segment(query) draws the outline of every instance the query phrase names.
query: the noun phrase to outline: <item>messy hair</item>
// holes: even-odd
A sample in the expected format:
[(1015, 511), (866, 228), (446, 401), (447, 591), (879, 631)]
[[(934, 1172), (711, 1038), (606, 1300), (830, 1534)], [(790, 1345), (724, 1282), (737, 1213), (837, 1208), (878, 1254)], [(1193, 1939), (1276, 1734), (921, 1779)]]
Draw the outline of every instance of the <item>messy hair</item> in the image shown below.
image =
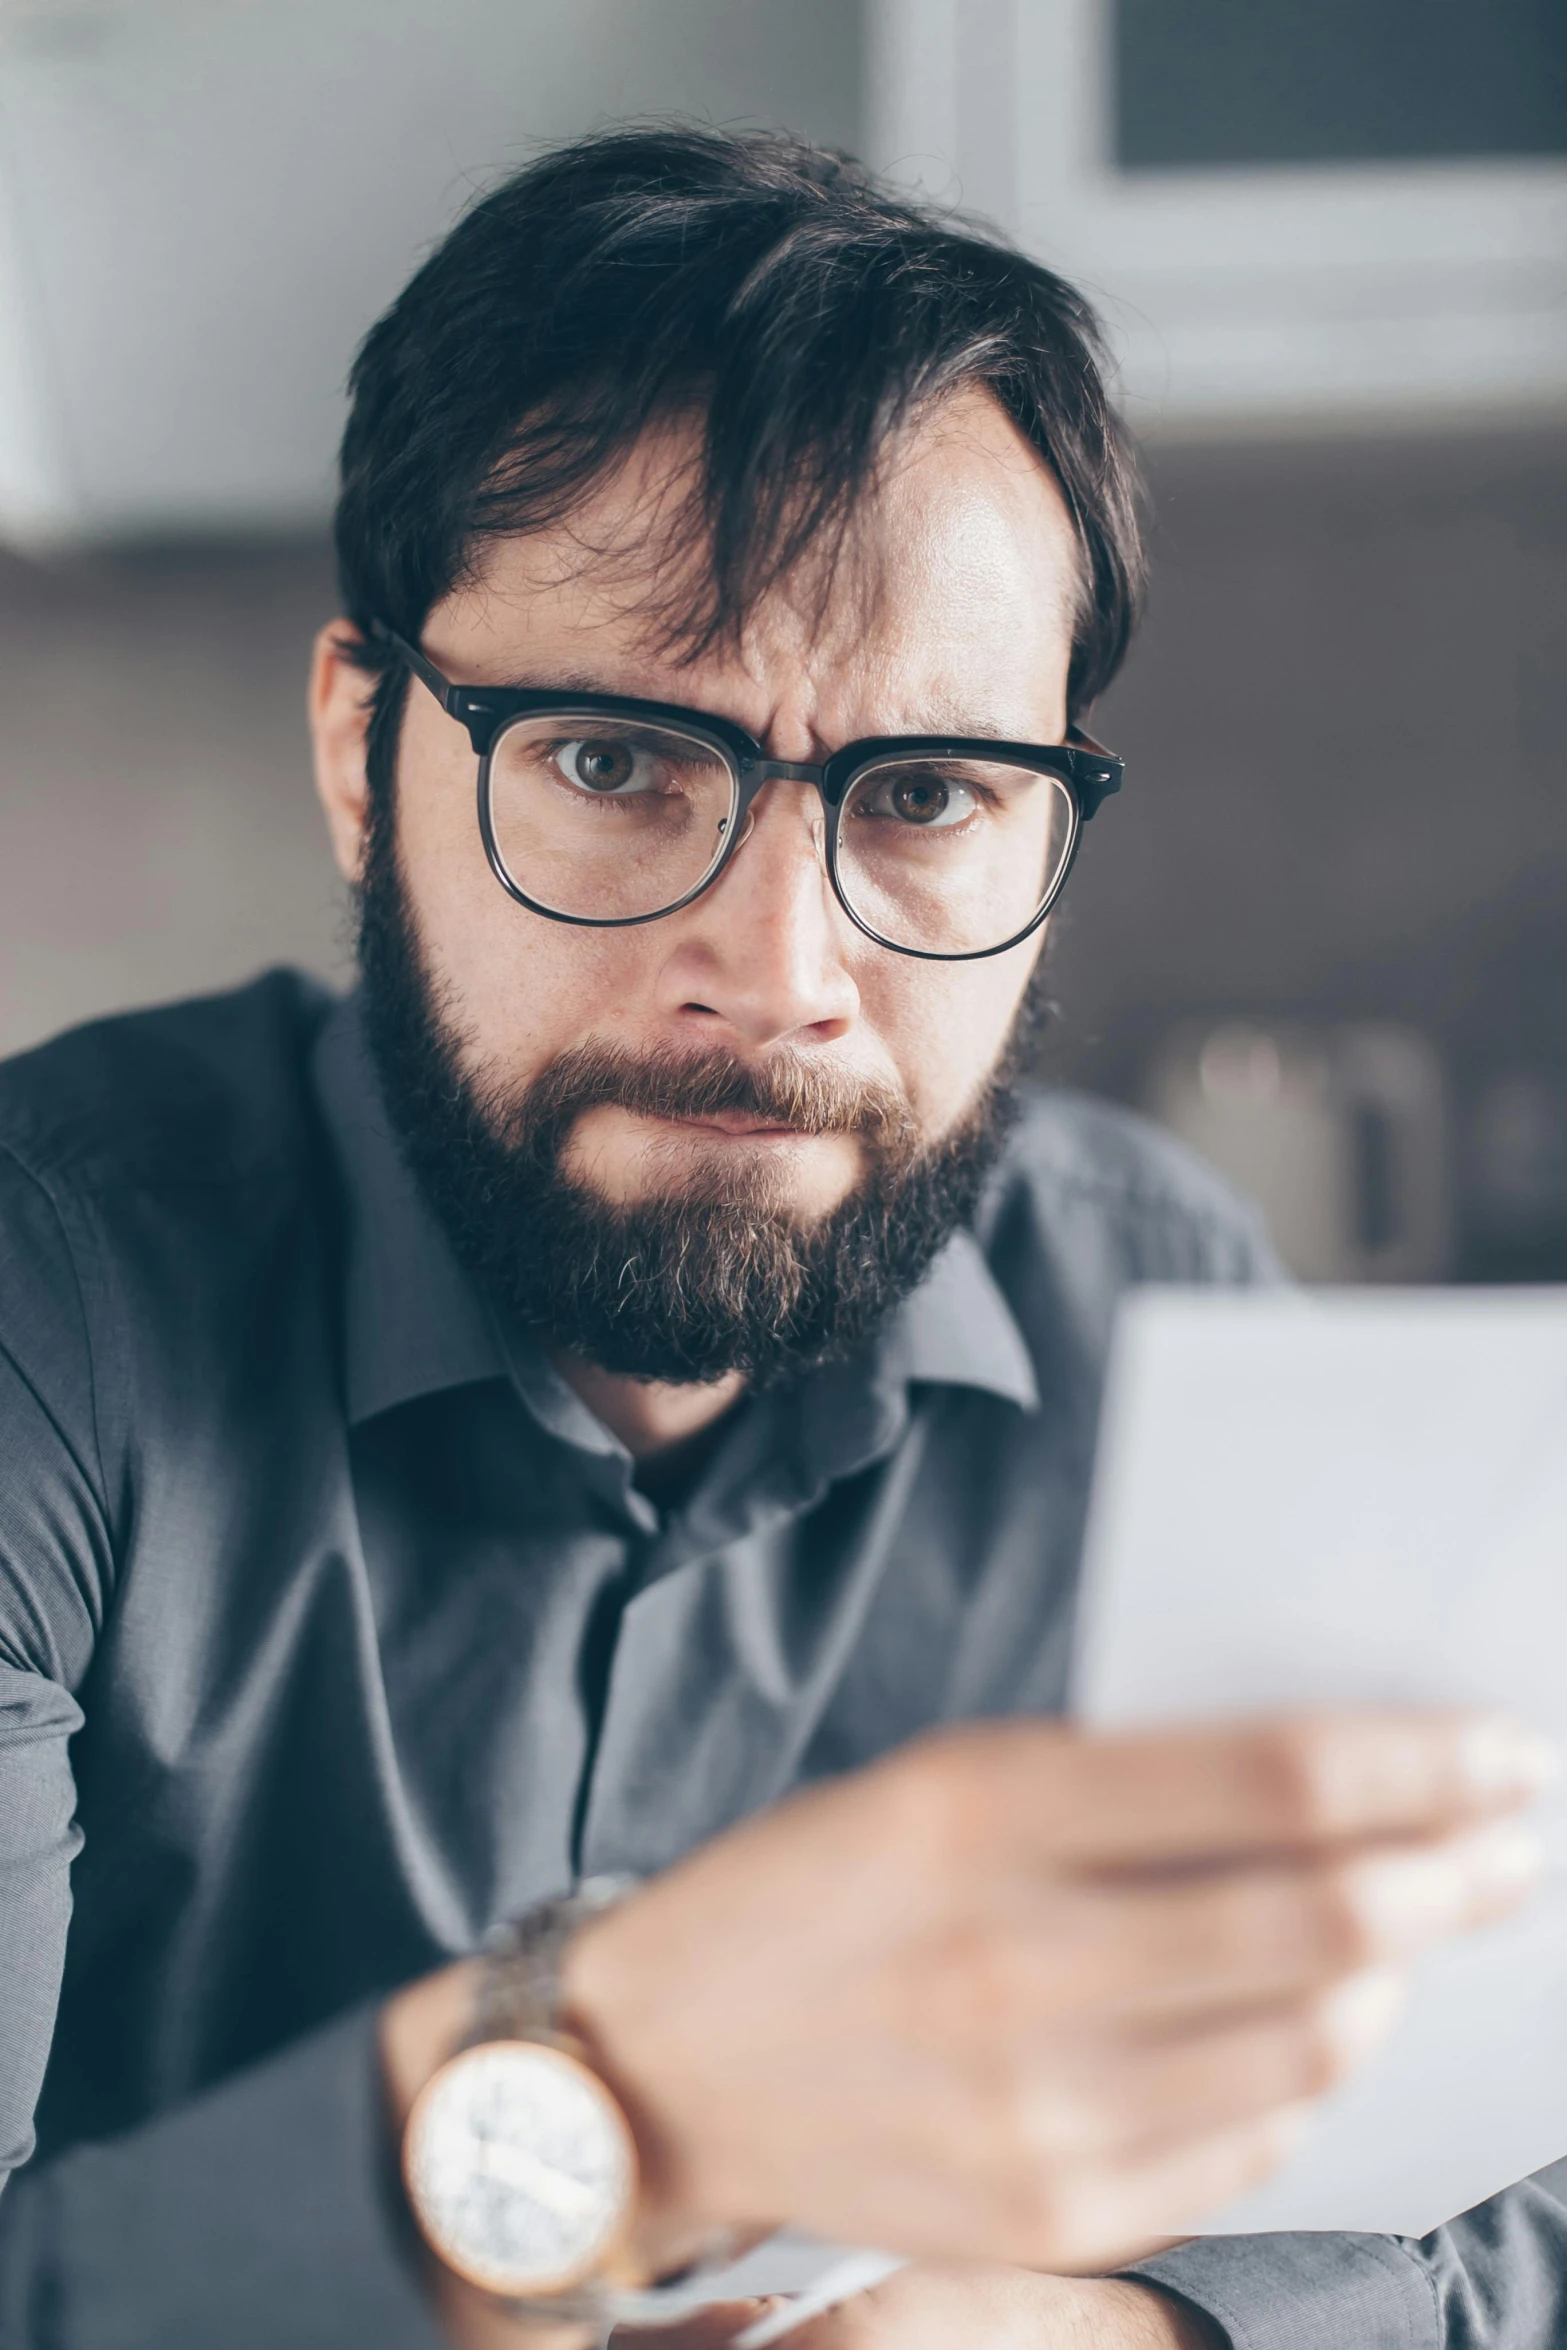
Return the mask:
[[(837, 551), (899, 430), (954, 392), (975, 386), (991, 393), (1054, 474), (1075, 525), (1081, 569), (1068, 693), (1072, 716), (1083, 713), (1119, 668), (1133, 624), (1142, 570), (1133, 466), (1106, 391), (1098, 321), (1076, 289), (993, 234), (890, 191), (853, 160), (788, 136), (652, 126), (591, 135), (544, 154), (469, 210), (367, 337), (353, 369), (335, 531), (344, 612), (367, 637), (365, 666), (381, 668), (371, 633), (378, 624), (416, 641), (432, 608), (476, 569), (491, 539), (542, 530), (572, 515), (652, 427), (687, 418), (696, 429), (696, 454), (674, 523), (688, 561), (667, 569), (658, 622), (667, 641), (693, 655), (740, 633), (757, 604), (810, 554)], [(389, 668), (380, 674), (369, 746), (372, 777), (390, 775), (404, 677)]]

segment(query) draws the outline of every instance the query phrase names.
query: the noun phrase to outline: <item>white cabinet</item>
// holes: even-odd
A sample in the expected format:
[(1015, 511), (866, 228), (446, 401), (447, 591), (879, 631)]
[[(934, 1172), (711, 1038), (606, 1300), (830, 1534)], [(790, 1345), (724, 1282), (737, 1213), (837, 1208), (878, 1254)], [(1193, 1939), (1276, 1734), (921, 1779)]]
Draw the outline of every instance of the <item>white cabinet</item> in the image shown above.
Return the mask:
[(1127, 410), (1140, 429), (1177, 432), (1560, 414), (1567, 403), (1567, 161), (1560, 157), (1121, 170), (1116, 163), (1113, 118), (1114, 0), (870, 0), (870, 142), (878, 161), (989, 215), (1096, 295), (1122, 357)]

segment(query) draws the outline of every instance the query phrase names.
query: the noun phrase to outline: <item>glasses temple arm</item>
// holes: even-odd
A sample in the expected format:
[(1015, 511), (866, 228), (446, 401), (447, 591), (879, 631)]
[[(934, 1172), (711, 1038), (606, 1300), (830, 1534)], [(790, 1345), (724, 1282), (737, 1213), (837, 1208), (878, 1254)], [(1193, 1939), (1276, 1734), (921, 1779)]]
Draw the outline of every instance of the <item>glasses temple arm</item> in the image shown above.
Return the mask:
[(378, 641), (391, 648), (410, 670), (427, 688), (451, 716), (460, 715), (454, 706), (458, 691), (416, 646), (379, 622), (374, 622), (369, 633)]

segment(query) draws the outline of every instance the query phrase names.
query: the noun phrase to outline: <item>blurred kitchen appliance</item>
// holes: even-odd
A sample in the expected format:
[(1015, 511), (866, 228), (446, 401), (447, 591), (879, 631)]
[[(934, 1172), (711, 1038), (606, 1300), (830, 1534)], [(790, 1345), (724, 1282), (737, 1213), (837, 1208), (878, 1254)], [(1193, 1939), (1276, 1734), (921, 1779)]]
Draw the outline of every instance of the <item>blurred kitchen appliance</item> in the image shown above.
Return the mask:
[(1538, 1067), (1505, 1066), (1491, 1070), (1472, 1102), (1464, 1136), (1462, 1189), (1466, 1268), (1489, 1280), (1559, 1281), (1567, 1277), (1567, 1077)]
[(1147, 1111), (1257, 1201), (1288, 1268), (1305, 1281), (1431, 1281), (1450, 1272), (1453, 1246), (1447, 1092), (1440, 1060), (1428, 1041), (1412, 1030), (1377, 1023), (1314, 1028), (1230, 1021), (1182, 1026), (1171, 1034), (1149, 1065), (1142, 1098)]

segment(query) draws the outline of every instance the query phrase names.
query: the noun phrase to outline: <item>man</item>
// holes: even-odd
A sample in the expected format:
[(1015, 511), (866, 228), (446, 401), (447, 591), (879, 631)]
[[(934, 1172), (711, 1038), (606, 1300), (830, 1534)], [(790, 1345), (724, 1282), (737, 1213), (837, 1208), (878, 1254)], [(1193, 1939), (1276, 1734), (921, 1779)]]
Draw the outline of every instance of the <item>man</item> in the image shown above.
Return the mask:
[(0, 1343), (0, 1967), (0, 2339), (29, 2348), (566, 2342), (679, 2304), (626, 2297), (778, 2221), (894, 2248), (914, 2265), (800, 2337), (810, 2350), (1549, 2341), (1563, 2320), (1561, 2201), (1537, 2182), (1421, 2246), (1332, 2237), (1156, 2246), (1274, 2163), (1308, 2105), (1373, 2042), (1418, 1951), (1519, 1899), (1537, 1863), (1516, 1813), (1541, 1783), (1542, 1757), (1507, 1724), (1410, 1714), (1093, 1741), (1061, 1726), (1074, 1578), (1108, 1324), (1129, 1281), (1265, 1279), (1265, 1247), (1215, 1182), (1133, 1123), (1089, 1104), (1014, 1094), (1049, 910), (1117, 763), (1081, 727), (1125, 649), (1138, 566), (1128, 481), (1082, 303), (1043, 269), (884, 196), (850, 166), (786, 141), (658, 131), (592, 140), (545, 159), (472, 212), (371, 335), (356, 371), (338, 527), (346, 616), (319, 639), (310, 700), (322, 800), (361, 914), (362, 992), (342, 1007), (295, 978), (82, 1031), (9, 1066), (0, 1097), (6, 1275)]

